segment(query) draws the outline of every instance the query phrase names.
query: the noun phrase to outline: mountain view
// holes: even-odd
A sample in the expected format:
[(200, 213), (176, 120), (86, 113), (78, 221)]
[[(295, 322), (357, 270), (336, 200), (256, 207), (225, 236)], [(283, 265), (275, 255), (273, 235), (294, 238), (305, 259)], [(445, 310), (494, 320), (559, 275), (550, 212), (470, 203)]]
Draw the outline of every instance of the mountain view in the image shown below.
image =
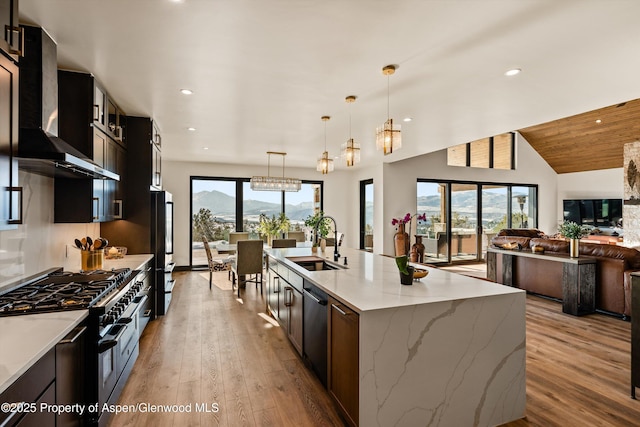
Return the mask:
[[(213, 190), (194, 193), (192, 198), (193, 208), (193, 212), (196, 213), (202, 208), (210, 210), (215, 218), (220, 221), (235, 221), (235, 216), (236, 198), (219, 191)], [(268, 216), (280, 214), (280, 204), (254, 200), (245, 200), (243, 203), (243, 212), (249, 221), (256, 221), (260, 214), (264, 214)], [(286, 204), (285, 209), (287, 216), (292, 223), (303, 222), (308, 216), (313, 215), (313, 203), (310, 201), (300, 203), (295, 205), (291, 204)]]

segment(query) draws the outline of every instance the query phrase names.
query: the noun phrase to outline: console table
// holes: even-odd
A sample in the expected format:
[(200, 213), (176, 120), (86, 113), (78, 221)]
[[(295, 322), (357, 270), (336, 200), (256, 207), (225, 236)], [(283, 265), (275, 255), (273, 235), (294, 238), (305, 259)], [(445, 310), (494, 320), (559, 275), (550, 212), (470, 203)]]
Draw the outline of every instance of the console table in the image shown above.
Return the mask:
[[(546, 261), (563, 263), (562, 286), (562, 296), (563, 312), (569, 314), (578, 316), (595, 312), (596, 259), (588, 256), (572, 258), (567, 255), (534, 253), (529, 250), (508, 250), (493, 248), (487, 248), (487, 277), (491, 280), (509, 286), (520, 287), (514, 280), (514, 270), (515, 266), (514, 257), (528, 257), (540, 259)], [(501, 272), (497, 271), (497, 256), (501, 256)]]
[(632, 282), (631, 283), (631, 310), (632, 314), (631, 319), (631, 397), (635, 400), (635, 388), (640, 386), (640, 315), (633, 315), (633, 313), (640, 313), (640, 273), (631, 273)]

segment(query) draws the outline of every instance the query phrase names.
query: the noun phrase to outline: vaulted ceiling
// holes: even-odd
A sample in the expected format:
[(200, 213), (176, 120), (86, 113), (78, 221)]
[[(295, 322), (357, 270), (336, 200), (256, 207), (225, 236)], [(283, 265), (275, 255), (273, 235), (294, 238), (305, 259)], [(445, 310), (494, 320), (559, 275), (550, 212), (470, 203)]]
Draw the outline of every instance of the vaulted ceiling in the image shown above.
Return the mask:
[(640, 98), (577, 115), (518, 130), (532, 146), (558, 174), (566, 173), (615, 168), (623, 168), (623, 150), (624, 144), (640, 140)]
[[(640, 98), (639, 0), (476, 0), (181, 0), (20, 0), (21, 21), (44, 27), (57, 42), (59, 67), (94, 73), (127, 114), (155, 117), (163, 133), (163, 159), (266, 165), (266, 150), (288, 152), (287, 165), (313, 168), (324, 147), (323, 115), (333, 116), (327, 124), (327, 150), (334, 157), (350, 134), (362, 145), (362, 163), (355, 168), (399, 160), (505, 132), (524, 129), (537, 149), (558, 143), (541, 143), (536, 125)], [(387, 157), (375, 150), (374, 131), (387, 117), (387, 82), (390, 86), (390, 115), (397, 121), (410, 116), (413, 120), (403, 124), (403, 148)], [(561, 155), (543, 154), (554, 165), (562, 157), (577, 158), (567, 147), (555, 148)], [(615, 155), (611, 147), (595, 146), (590, 158)], [(593, 140), (568, 140), (562, 143), (590, 150)], [(398, 71), (388, 79), (380, 71), (386, 64), (398, 64)], [(523, 69), (515, 78), (503, 75), (509, 68)], [(347, 95), (359, 96), (351, 108), (343, 101)], [(617, 137), (604, 134), (597, 141), (610, 144)], [(181, 88), (193, 89), (193, 96), (181, 95)], [(557, 171), (569, 170), (558, 162)], [(339, 160), (335, 169), (347, 168)]]

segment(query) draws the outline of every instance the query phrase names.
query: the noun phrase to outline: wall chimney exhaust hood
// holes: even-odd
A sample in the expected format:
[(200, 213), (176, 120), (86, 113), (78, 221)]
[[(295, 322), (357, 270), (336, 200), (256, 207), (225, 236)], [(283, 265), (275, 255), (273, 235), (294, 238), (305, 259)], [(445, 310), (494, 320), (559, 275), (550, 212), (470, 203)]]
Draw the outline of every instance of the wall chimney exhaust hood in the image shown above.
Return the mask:
[(20, 124), (18, 150), (18, 161), (19, 167), (30, 172), (52, 177), (60, 177), (84, 179), (109, 179), (119, 181), (120, 177), (116, 174), (100, 167), (71, 145), (58, 137), (58, 120), (57, 46), (44, 29), (37, 27), (22, 25), (25, 48), (24, 55), (20, 60), (19, 119)]
[(20, 167), (31, 172), (47, 176), (73, 178), (86, 178), (120, 180), (119, 175), (99, 167), (84, 155), (61, 139), (41, 129), (27, 129), (21, 128), (19, 138), (18, 161)]

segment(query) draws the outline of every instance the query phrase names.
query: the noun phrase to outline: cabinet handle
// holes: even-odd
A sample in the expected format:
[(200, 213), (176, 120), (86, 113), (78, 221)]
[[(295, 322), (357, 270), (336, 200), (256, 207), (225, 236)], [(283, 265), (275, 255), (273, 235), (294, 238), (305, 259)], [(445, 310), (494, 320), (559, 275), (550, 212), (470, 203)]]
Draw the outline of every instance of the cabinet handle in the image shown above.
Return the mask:
[(98, 220), (100, 216), (99, 212), (100, 210), (100, 198), (96, 197), (94, 197), (93, 196), (92, 201), (95, 202), (95, 207), (94, 214), (92, 219), (94, 220)]
[(160, 184), (161, 176), (160, 172), (155, 172), (154, 174), (156, 178), (155, 182), (154, 183), (155, 186), (159, 186)]
[(122, 205), (123, 201), (121, 200), (114, 200), (114, 207), (115, 205), (114, 212), (115, 210), (113, 217), (115, 219), (122, 219)]
[(290, 297), (288, 303), (286, 300), (286, 294), (285, 297), (285, 305), (286, 307), (290, 307), (292, 304), (292, 300), (293, 288), (286, 286), (284, 289), (286, 293), (286, 291), (290, 291)]
[(100, 107), (98, 104), (94, 104), (93, 106), (94, 112), (94, 116), (93, 120), (99, 122), (101, 122), (100, 117)]
[(10, 426), (14, 425), (12, 422), (14, 418), (21, 416), (24, 413), (19, 411), (18, 412), (17, 408), (28, 408), (30, 403), (23, 401), (21, 402), (12, 403), (12, 405), (16, 404), (16, 409), (15, 411), (11, 411), (9, 416), (4, 420), (2, 424), (0, 424), (0, 427)]
[[(13, 225), (14, 224), (23, 224), (23, 187), (8, 187), (9, 194), (10, 198), (9, 203), (9, 217), (8, 223)], [(12, 198), (13, 193), (17, 193), (19, 198), (17, 210), (18, 214), (18, 218), (13, 218), (14, 209), (13, 206), (13, 196)]]
[(352, 313), (347, 313), (340, 308), (334, 304), (331, 304), (332, 308), (333, 308), (341, 314), (345, 316), (346, 316)]
[(279, 282), (280, 277), (278, 276), (276, 276), (273, 278), (274, 282), (277, 280), (277, 285), (278, 283), (276, 290), (273, 291), (273, 293), (280, 293), (280, 280)]
[(80, 328), (77, 328), (77, 331), (72, 338), (66, 338), (60, 341), (59, 344), (69, 344), (74, 343), (87, 329), (86, 325)]
[[(9, 45), (9, 53), (17, 55), (23, 58), (24, 54), (24, 32), (22, 27), (16, 27), (5, 25), (5, 39)], [(11, 33), (17, 33), (18, 37), (18, 48), (15, 48), (13, 43), (11, 42), (13, 37)]]

